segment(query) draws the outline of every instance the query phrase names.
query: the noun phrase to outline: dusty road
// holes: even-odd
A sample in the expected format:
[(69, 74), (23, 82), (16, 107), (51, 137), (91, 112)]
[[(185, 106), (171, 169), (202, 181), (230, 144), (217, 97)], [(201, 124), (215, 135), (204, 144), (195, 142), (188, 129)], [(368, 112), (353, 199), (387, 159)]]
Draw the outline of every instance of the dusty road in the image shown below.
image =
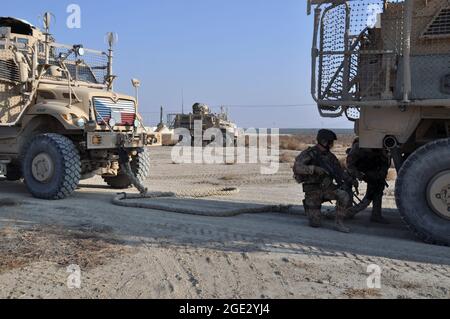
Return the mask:
[[(353, 231), (349, 235), (337, 233), (329, 229), (332, 225), (319, 230), (309, 228), (305, 217), (300, 214), (250, 214), (227, 218), (203, 217), (148, 210), (124, 208), (111, 205), (110, 201), (115, 192), (105, 187), (100, 178), (84, 181), (74, 197), (63, 201), (47, 202), (32, 198), (21, 183), (0, 182), (0, 298), (333, 298), (450, 298), (450, 248), (431, 246), (417, 241), (402, 224), (394, 208), (393, 191), (388, 189), (385, 207), (391, 226), (370, 225), (367, 212), (348, 224)], [(301, 188), (292, 181), (289, 164), (282, 164), (278, 174), (271, 176), (261, 176), (259, 165), (173, 165), (168, 148), (157, 148), (152, 150), (153, 172), (146, 185), (153, 191), (181, 191), (221, 186), (238, 186), (242, 192), (231, 197), (200, 200), (182, 200), (182, 205), (199, 207), (216, 205), (216, 201), (239, 203), (302, 205)], [(369, 289), (367, 267), (376, 263), (381, 269), (381, 289)], [(67, 266), (77, 264), (82, 272), (80, 289), (69, 289)]]

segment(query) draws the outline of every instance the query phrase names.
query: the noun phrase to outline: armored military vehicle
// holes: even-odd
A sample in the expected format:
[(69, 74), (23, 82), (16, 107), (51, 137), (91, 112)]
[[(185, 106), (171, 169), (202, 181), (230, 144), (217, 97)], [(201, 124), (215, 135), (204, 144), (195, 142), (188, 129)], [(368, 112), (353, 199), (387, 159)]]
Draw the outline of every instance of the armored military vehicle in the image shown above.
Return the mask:
[(124, 167), (129, 167), (131, 160), (131, 169), (141, 181), (148, 173), (148, 155), (145, 149), (148, 142), (135, 98), (114, 92), (113, 56), (114, 34), (108, 34), (109, 52), (86, 49), (80, 44), (72, 45), (58, 44), (50, 33), (51, 14), (44, 15), (44, 31), (23, 20), (6, 17), (0, 18), (0, 171), (10, 182), (23, 179), (28, 189), (35, 197), (43, 199), (62, 199), (72, 194), (81, 179), (101, 175), (108, 184), (115, 188), (128, 188), (132, 182)]
[[(195, 103), (192, 108), (192, 113), (188, 114), (177, 114), (169, 115), (169, 121), (171, 127), (175, 129), (182, 128), (189, 130), (191, 133), (191, 139), (192, 145), (194, 145), (195, 139), (195, 121), (201, 121), (202, 125), (202, 134), (204, 134), (207, 130), (212, 128), (219, 129), (223, 135), (223, 141), (225, 146), (232, 146), (237, 144), (238, 134), (237, 126), (228, 118), (228, 114), (222, 109), (219, 114), (213, 114), (207, 104)], [(204, 146), (214, 141), (214, 136), (212, 141), (206, 138), (202, 138)]]
[(396, 201), (403, 219), (415, 234), (428, 243), (450, 245), (450, 2), (439, 0), (384, 0), (340, 1), (310, 0), (307, 5), (310, 14), (314, 8), (314, 33), (312, 53), (312, 95), (317, 103), (321, 115), (327, 117), (345, 116), (355, 123), (355, 130), (360, 139), (361, 146), (365, 148), (386, 148), (392, 154), (398, 173), (396, 185)]

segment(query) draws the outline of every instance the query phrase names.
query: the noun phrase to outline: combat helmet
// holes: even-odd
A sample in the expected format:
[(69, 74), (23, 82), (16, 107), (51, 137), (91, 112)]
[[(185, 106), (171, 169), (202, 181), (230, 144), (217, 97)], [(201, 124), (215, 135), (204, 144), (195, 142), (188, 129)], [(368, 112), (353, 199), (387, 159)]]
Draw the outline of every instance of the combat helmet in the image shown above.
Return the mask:
[(320, 145), (325, 146), (325, 147), (338, 140), (336, 133), (333, 132), (333, 131), (325, 129), (323, 129), (319, 131), (317, 137), (317, 141)]

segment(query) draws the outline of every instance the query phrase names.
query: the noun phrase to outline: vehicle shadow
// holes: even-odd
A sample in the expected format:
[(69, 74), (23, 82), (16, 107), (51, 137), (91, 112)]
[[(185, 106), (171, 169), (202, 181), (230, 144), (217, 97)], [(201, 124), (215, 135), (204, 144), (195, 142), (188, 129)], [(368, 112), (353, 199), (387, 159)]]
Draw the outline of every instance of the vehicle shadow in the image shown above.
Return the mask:
[[(147, 209), (114, 206), (111, 202), (116, 190), (106, 191), (103, 186), (81, 185), (79, 190), (70, 198), (60, 201), (43, 201), (31, 197), (22, 183), (1, 181), (0, 186), (0, 229), (6, 225), (18, 227), (35, 227), (53, 225), (70, 228), (82, 225), (92, 225), (91, 229), (101, 229), (105, 227), (112, 230), (111, 235), (114, 239), (121, 238), (121, 243), (132, 246), (150, 245), (155, 246), (174, 246), (200, 248), (211, 248), (217, 250), (237, 252), (283, 252), (293, 254), (321, 256), (353, 256), (358, 255), (390, 258), (406, 261), (450, 265), (450, 248), (427, 245), (417, 240), (408, 230), (395, 210), (385, 210), (385, 214), (391, 223), (390, 225), (378, 225), (369, 223), (369, 212), (364, 212), (354, 220), (347, 222), (352, 230), (352, 234), (342, 234), (333, 230), (333, 222), (325, 220), (323, 229), (311, 229), (301, 207), (295, 207), (288, 213), (271, 212), (260, 214), (247, 214), (231, 217), (220, 217), (200, 216)], [(170, 199), (171, 203), (175, 200), (179, 207), (208, 208), (247, 205), (227, 198), (225, 202), (219, 198), (194, 200), (178, 199)], [(2, 206), (2, 198), (11, 200)]]

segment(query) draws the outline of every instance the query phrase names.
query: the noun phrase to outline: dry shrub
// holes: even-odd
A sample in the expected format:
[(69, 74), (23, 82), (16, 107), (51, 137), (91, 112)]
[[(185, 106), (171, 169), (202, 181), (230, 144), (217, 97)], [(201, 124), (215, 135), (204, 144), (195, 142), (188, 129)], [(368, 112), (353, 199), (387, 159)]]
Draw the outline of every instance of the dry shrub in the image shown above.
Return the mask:
[(83, 268), (90, 268), (104, 264), (106, 260), (113, 258), (124, 251), (122, 244), (113, 234), (111, 229), (105, 226), (85, 225), (67, 228), (56, 226), (34, 227), (30, 229), (4, 228), (0, 230), (0, 273), (13, 269), (24, 267), (35, 262), (45, 261), (54, 263), (63, 266), (67, 266), (71, 264), (76, 264)]
[(220, 178), (219, 179), (219, 180), (224, 181), (229, 181), (238, 180), (239, 178), (237, 176), (233, 175), (226, 175)]
[[(298, 134), (294, 135), (280, 135), (279, 138), (280, 149), (282, 150), (303, 151), (308, 147), (316, 144), (316, 135), (310, 134)], [(350, 134), (338, 134), (338, 140), (335, 146), (347, 149), (352, 145), (356, 135)], [(251, 137), (247, 135), (245, 138), (245, 146), (249, 148), (251, 139), (257, 139), (258, 146), (261, 144), (260, 141), (262, 138), (266, 139), (266, 143), (270, 148), (271, 142), (271, 135), (265, 136)]]
[(292, 153), (288, 152), (282, 152), (280, 155), (279, 162), (282, 163), (286, 163), (291, 164), (295, 162), (296, 155)]
[(381, 298), (382, 296), (380, 292), (378, 290), (374, 289), (354, 289), (350, 288), (352, 289), (347, 289), (344, 293), (345, 296), (352, 299), (362, 299), (377, 298)]
[(343, 146), (341, 147), (347, 148), (351, 147), (356, 137), (356, 135), (352, 134), (338, 134), (338, 140), (337, 144)]
[[(316, 144), (316, 136), (311, 134), (305, 134), (303, 135), (288, 135), (280, 136), (280, 149), (285, 150), (295, 150), (302, 151), (308, 147)], [(350, 134), (338, 134), (338, 140), (336, 144), (336, 148), (340, 148), (347, 149), (352, 145), (356, 135)]]
[(305, 139), (300, 136), (288, 135), (290, 136), (280, 136), (280, 149), (283, 150), (287, 150), (300, 151), (306, 149), (308, 146), (307, 141), (306, 143)]

